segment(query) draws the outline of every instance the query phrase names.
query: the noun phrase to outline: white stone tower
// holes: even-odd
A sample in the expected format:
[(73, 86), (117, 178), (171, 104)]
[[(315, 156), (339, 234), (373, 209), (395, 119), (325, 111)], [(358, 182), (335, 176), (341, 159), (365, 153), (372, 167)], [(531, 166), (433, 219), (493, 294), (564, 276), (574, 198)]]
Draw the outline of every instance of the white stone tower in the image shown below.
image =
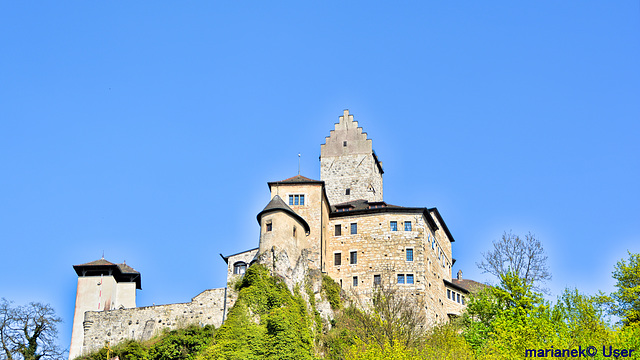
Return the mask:
[(382, 165), (372, 148), (372, 142), (353, 119), (348, 110), (344, 110), (344, 115), (339, 117), (339, 121), (321, 146), (321, 180), (324, 181), (329, 202), (333, 205), (354, 200), (363, 199), (373, 202), (383, 201), (383, 170)]
[(82, 355), (84, 339), (84, 325), (85, 311), (107, 311), (112, 309), (136, 307), (136, 289), (141, 289), (141, 280), (140, 273), (124, 263), (120, 264), (115, 264), (103, 259), (98, 260), (84, 264), (73, 266), (78, 276), (77, 290), (71, 344), (69, 354), (69, 360)]

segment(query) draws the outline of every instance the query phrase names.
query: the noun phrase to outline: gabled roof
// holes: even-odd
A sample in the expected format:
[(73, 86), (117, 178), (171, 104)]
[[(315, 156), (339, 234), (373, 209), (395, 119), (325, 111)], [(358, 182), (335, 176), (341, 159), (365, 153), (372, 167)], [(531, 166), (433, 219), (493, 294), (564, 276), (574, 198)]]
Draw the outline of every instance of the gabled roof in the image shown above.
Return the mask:
[(272, 182), (268, 182), (269, 189), (273, 185), (282, 185), (305, 184), (313, 184), (324, 185), (324, 181), (310, 179), (301, 175), (298, 175), (291, 177), (284, 180)]
[(419, 213), (423, 215), (429, 227), (434, 231), (438, 229), (437, 225), (431, 216), (428, 208), (405, 207), (388, 204), (384, 202), (370, 202), (364, 199), (359, 199), (330, 206), (331, 208), (330, 218), (346, 217), (356, 215), (363, 215), (377, 213)]
[(454, 279), (453, 278), (452, 283), (468, 291), (468, 292), (475, 293), (480, 291), (489, 286), (487, 285), (473, 280), (467, 279)]
[(450, 232), (447, 226), (439, 212), (437, 208), (433, 207), (435, 208), (430, 208), (429, 211), (435, 215), (450, 241), (451, 242), (455, 242), (455, 241)]
[(231, 257), (242, 254), (247, 253), (258, 250), (260, 248), (254, 248), (249, 250), (248, 250), (233, 254), (226, 256), (222, 255), (222, 253), (219, 254), (224, 261), (228, 264), (228, 259)]
[(136, 282), (136, 289), (141, 289), (141, 274), (137, 271), (125, 263), (118, 264), (110, 262), (102, 258), (101, 259), (78, 265), (74, 265), (73, 267), (78, 276), (92, 276), (107, 275), (114, 276), (117, 282)]
[(301, 223), (304, 227), (307, 234), (310, 232), (310, 227), (306, 221), (299, 215), (294, 211), (281, 199), (279, 195), (275, 195), (271, 201), (267, 205), (257, 216), (257, 220), (260, 225), (261, 221), (261, 217), (266, 214), (272, 212), (279, 211), (283, 211), (287, 213)]

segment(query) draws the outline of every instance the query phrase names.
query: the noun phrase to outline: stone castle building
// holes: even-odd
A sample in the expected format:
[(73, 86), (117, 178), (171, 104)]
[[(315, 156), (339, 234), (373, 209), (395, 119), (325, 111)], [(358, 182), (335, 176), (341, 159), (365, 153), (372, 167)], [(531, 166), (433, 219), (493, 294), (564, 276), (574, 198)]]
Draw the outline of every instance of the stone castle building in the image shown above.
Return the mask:
[[(222, 257), (227, 264), (228, 283), (242, 276), (251, 264), (258, 262), (269, 266), (292, 287), (311, 271), (329, 274), (347, 293), (367, 301), (378, 286), (390, 286), (420, 300), (430, 325), (460, 314), (464, 307), (467, 295), (479, 283), (461, 279), (461, 271), (454, 280), (451, 272), (455, 261), (452, 255), (453, 237), (437, 208), (396, 206), (386, 203), (383, 198), (383, 166), (372, 147), (372, 141), (346, 109), (320, 149), (320, 181), (299, 175), (283, 180), (268, 183), (272, 199), (256, 217), (260, 227), (260, 240), (257, 248)], [(70, 359), (102, 347), (107, 341), (113, 344), (126, 339), (149, 339), (162, 329), (172, 329), (193, 323), (220, 326), (237, 295), (228, 288), (206, 290), (188, 303), (137, 308), (135, 304), (135, 289), (141, 289), (141, 274), (125, 264), (115, 264), (101, 259), (93, 262), (74, 266), (78, 279), (78, 284), (70, 355)]]

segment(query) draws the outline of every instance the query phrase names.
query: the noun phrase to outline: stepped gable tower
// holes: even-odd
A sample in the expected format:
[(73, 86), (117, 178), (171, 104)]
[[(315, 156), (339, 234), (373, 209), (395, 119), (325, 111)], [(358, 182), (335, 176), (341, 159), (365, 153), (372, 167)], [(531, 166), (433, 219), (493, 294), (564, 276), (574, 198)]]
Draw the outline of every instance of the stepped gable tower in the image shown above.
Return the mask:
[(372, 147), (372, 140), (367, 138), (367, 134), (362, 132), (362, 128), (358, 124), (348, 110), (344, 110), (343, 116), (339, 116), (339, 121), (321, 146), (321, 180), (325, 181), (326, 191), (331, 205), (362, 199), (371, 202), (383, 202), (383, 172), (382, 164), (378, 159)]
[(112, 309), (136, 307), (136, 289), (141, 289), (141, 274), (125, 263), (119, 264), (111, 263), (103, 258), (89, 263), (73, 266), (78, 276), (77, 290), (71, 344), (69, 354), (69, 360), (82, 355), (84, 339), (84, 325), (85, 311), (107, 311)]

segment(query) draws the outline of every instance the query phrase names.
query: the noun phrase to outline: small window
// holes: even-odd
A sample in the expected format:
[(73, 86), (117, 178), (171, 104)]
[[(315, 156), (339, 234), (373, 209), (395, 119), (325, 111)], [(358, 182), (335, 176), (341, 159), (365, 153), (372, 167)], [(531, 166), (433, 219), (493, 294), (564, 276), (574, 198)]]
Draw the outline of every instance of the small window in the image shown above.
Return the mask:
[(432, 241), (432, 249), (435, 250), (435, 237)]
[(451, 299), (451, 290), (449, 289), (447, 289), (447, 298), (450, 299)]
[(457, 297), (457, 302), (460, 303), (460, 295), (458, 292)]
[(272, 231), (272, 223), (270, 222), (266, 224), (266, 231), (268, 232)]
[(406, 251), (406, 261), (411, 262), (413, 261), (413, 248), (407, 248)]
[(380, 285), (381, 283), (381, 275), (374, 275), (373, 280), (374, 287), (375, 286)]
[(334, 235), (337, 236), (341, 236), (341, 226), (340, 224), (336, 224), (335, 227)]
[(404, 274), (398, 274), (397, 277), (397, 283), (400, 284), (404, 284), (405, 282), (405, 278)]
[(297, 230), (296, 226), (293, 226), (293, 237), (296, 237), (296, 230)]
[(405, 231), (412, 231), (412, 226), (411, 221), (405, 221), (404, 226), (405, 224)]
[(345, 192), (345, 195), (350, 195), (350, 188), (347, 188)]
[(346, 147), (347, 145), (347, 141), (343, 141), (343, 147)]
[(356, 287), (358, 286), (358, 278), (359, 277), (355, 276), (353, 278), (353, 286)]
[(407, 274), (406, 277), (406, 283), (409, 284), (414, 284), (414, 275), (412, 274)]
[(397, 221), (391, 221), (390, 224), (390, 230), (393, 231), (397, 231)]
[(461, 304), (464, 305), (465, 305), (465, 302), (464, 297), (465, 296), (461, 297)]
[(357, 223), (351, 223), (350, 226), (351, 234), (357, 234)]
[(299, 194), (295, 194), (297, 195), (289, 195), (289, 205), (304, 205), (305, 201), (304, 199), (305, 195)]
[(334, 265), (338, 266), (341, 265), (341, 253), (334, 253)]
[(350, 254), (350, 264), (357, 264), (357, 251), (351, 251)]
[(234, 268), (233, 273), (236, 275), (241, 275), (245, 273), (246, 271), (247, 266), (246, 263), (242, 262), (237, 262), (234, 264)]

